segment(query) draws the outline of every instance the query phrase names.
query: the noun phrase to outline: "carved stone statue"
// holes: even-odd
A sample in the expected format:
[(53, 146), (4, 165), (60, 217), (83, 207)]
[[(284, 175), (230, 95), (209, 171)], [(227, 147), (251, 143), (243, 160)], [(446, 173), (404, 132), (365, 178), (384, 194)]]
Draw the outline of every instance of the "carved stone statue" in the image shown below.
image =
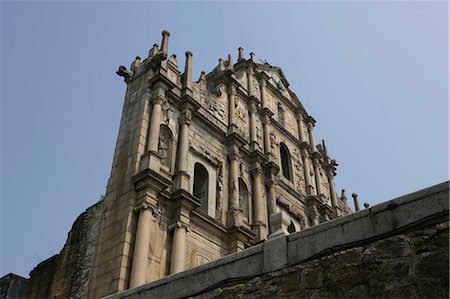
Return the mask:
[(158, 154), (160, 157), (163, 164), (167, 165), (168, 163), (168, 153), (169, 147), (168, 140), (162, 135), (160, 135), (158, 147)]

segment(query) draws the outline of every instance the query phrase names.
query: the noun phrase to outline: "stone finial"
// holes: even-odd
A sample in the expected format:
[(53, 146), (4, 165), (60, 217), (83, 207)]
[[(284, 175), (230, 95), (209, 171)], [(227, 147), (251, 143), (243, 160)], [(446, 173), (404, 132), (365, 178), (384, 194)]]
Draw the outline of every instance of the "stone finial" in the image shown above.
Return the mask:
[(228, 54), (228, 58), (227, 65), (228, 63), (227, 68), (229, 69), (233, 69), (233, 59), (232, 54)]
[(222, 58), (219, 59), (218, 69), (219, 71), (223, 71), (225, 68), (224, 62)]
[(370, 204), (366, 202), (365, 201), (364, 206), (367, 210), (370, 206)]
[(135, 60), (132, 62), (134, 63), (132, 63), (130, 68), (132, 72), (136, 72), (136, 70), (140, 67), (141, 63), (141, 58), (138, 56), (136, 56)]
[(325, 139), (322, 139), (322, 145), (324, 153), (326, 157), (329, 157), (328, 149), (327, 144)]
[(201, 71), (200, 76), (198, 82), (202, 82), (206, 83), (206, 73), (203, 71)]
[(352, 193), (352, 196), (354, 201), (355, 211), (359, 211), (360, 210), (358, 198), (358, 194), (356, 193)]
[(147, 56), (151, 57), (157, 54), (159, 50), (159, 48), (158, 50), (159, 45), (155, 43), (155, 45), (154, 43), (151, 49), (150, 48), (149, 55)]
[(250, 60), (254, 62), (255, 62), (255, 58), (256, 60), (255, 55), (255, 54), (256, 53), (252, 52), (250, 54)]
[(192, 56), (193, 56), (192, 52), (188, 51), (187, 50), (185, 54), (186, 56), (185, 67), (183, 79), (183, 86), (182, 88), (184, 92), (187, 90), (192, 90)]
[(244, 56), (244, 49), (241, 47), (239, 47), (238, 50), (238, 61), (245, 59)]
[(346, 201), (347, 200), (346, 193), (345, 189), (342, 189), (341, 198), (341, 199)]
[(167, 55), (168, 53), (168, 47), (170, 32), (168, 30), (164, 30), (163, 29), (162, 34), (161, 51)]

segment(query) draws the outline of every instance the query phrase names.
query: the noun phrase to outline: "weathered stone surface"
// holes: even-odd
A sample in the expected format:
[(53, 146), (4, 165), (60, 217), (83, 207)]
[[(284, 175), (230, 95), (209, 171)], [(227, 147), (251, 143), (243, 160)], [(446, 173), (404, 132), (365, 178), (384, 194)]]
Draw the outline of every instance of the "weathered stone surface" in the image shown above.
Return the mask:
[(88, 209), (78, 217), (68, 235), (67, 241), (64, 247), (59, 254), (52, 257), (41, 263), (33, 269), (30, 274), (30, 278), (25, 286), (23, 291), (24, 297), (29, 298), (86, 298), (88, 289), (89, 277), (94, 256), (94, 252), (98, 235), (98, 229), (103, 209), (103, 200)]
[(23, 293), (24, 287), (27, 283), (27, 279), (23, 277), (16, 275), (12, 273), (9, 273), (0, 279), (0, 299), (4, 299), (23, 298)]
[[(302, 264), (285, 268), (280, 271), (272, 272), (232, 286), (218, 288), (197, 296), (201, 298), (228, 298), (232, 297), (269, 298), (277, 296), (285, 298), (373, 298), (377, 297), (392, 298), (448, 298), (449, 294), (448, 234), (448, 222), (432, 225), (424, 230), (419, 229), (361, 246), (342, 251)], [(417, 244), (423, 244), (423, 232), (429, 236), (433, 236), (432, 240), (435, 245), (420, 247), (421, 253), (416, 255)]]

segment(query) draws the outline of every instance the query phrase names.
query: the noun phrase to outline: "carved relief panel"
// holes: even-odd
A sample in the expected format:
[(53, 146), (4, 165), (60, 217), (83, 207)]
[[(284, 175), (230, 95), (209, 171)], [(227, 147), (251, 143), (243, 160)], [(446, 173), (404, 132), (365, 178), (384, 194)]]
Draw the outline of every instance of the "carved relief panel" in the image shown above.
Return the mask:
[(223, 124), (228, 125), (228, 119), (227, 94), (225, 88), (225, 86), (221, 85), (217, 87), (214, 87), (214, 93), (209, 92), (207, 88), (205, 83), (201, 82), (194, 85), (193, 95), (201, 105), (203, 107), (213, 115), (216, 119), (220, 120)]
[(253, 95), (257, 98), (260, 99), (260, 85), (256, 78), (252, 76), (252, 80), (251, 85)]
[(296, 137), (298, 136), (298, 129), (297, 121), (294, 114), (293, 113), (290, 109), (286, 107), (285, 110), (285, 127), (289, 133)]
[(303, 164), (300, 152), (300, 150), (296, 148), (294, 148), (292, 156), (294, 179), (295, 188), (298, 190), (296, 191), (302, 194), (302, 195), (306, 195), (306, 185), (304, 175), (304, 171)]
[(246, 105), (246, 104), (240, 97), (236, 95), (235, 101), (236, 105), (236, 126), (237, 124), (239, 134), (245, 138), (247, 140), (249, 140), (249, 118), (248, 111)]
[(258, 145), (260, 151), (263, 151), (263, 147), (264, 143), (263, 138), (263, 127), (262, 122), (257, 116), (256, 121), (256, 138)]
[(331, 199), (329, 189), (330, 188), (328, 178), (324, 169), (320, 165), (319, 170), (320, 178), (321, 182), (321, 186), (323, 194), (327, 202)]
[(220, 247), (209, 240), (201, 236), (196, 232), (192, 231), (188, 233), (186, 240), (185, 257), (186, 269), (188, 269), (202, 265), (211, 261), (219, 259), (221, 256), (221, 252)]

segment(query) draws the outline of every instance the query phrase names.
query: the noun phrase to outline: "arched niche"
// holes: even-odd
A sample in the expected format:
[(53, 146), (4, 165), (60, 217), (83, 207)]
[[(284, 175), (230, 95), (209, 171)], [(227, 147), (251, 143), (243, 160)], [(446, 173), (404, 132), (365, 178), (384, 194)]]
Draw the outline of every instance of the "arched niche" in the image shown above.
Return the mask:
[(289, 151), (287, 147), (284, 143), (280, 143), (280, 155), (281, 165), (282, 175), (290, 181), (292, 181), (292, 173), (291, 156)]
[(207, 169), (200, 163), (194, 163), (194, 172), (193, 191), (193, 195), (199, 199), (201, 204), (200, 209), (208, 213), (209, 191), (209, 177)]
[(172, 167), (173, 152), (174, 144), (174, 140), (172, 132), (168, 126), (164, 124), (160, 124), (160, 132), (158, 146), (158, 155), (160, 156), (162, 165), (166, 167), (170, 170)]
[(248, 222), (250, 221), (249, 217), (250, 213), (249, 200), (249, 194), (247, 186), (244, 181), (243, 179), (239, 178), (239, 208), (242, 210), (243, 214), (243, 218)]

